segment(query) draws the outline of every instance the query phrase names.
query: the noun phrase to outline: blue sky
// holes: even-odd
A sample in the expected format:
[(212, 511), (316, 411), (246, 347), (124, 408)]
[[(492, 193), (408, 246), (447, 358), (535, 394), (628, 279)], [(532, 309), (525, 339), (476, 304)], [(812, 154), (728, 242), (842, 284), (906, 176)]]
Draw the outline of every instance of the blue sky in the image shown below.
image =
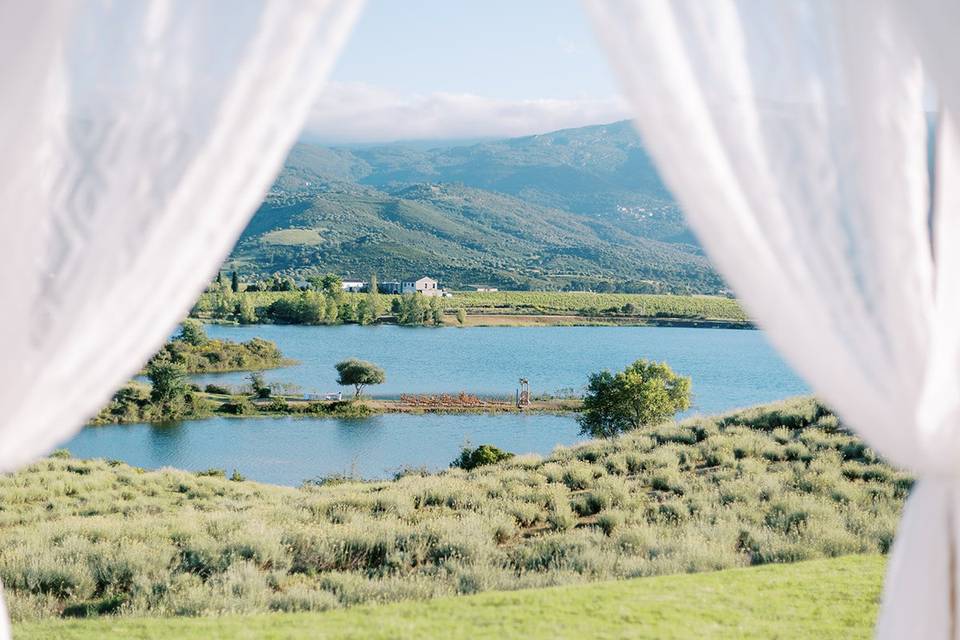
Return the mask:
[(625, 109), (578, 0), (369, 0), (331, 76), (331, 82), (313, 110), (307, 130), (308, 136), (327, 142), (383, 142), (397, 140), (496, 137), (532, 134), (566, 127), (612, 121), (625, 117)]

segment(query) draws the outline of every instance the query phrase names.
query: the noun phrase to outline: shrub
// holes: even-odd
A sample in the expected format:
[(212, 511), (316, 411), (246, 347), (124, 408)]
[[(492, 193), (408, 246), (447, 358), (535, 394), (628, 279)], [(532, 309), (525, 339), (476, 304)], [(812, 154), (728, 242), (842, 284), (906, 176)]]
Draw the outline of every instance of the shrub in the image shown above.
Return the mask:
[[(47, 458), (15, 474), (0, 476), (0, 577), (8, 590), (10, 612), (18, 620), (67, 615), (209, 615), (227, 612), (319, 610), (362, 603), (692, 571), (888, 550), (911, 478), (875, 459), (842, 429), (828, 432), (817, 426), (828, 420), (805, 401), (792, 401), (769, 408), (651, 429), (649, 433), (557, 450), (549, 456), (515, 458), (465, 471), (456, 467), (438, 474), (400, 471), (398, 481), (361, 482), (353, 473), (318, 478), (297, 489), (228, 480), (220, 469), (190, 473), (169, 469), (152, 473), (109, 461)], [(694, 444), (676, 441), (677, 434), (695, 438)], [(771, 460), (761, 454), (770, 448), (778, 452)]]
[(231, 391), (225, 387), (213, 384), (207, 384), (204, 389), (206, 393), (222, 395), (230, 395)]
[(606, 536), (611, 536), (614, 530), (622, 526), (624, 521), (624, 517), (621, 511), (606, 511), (599, 514), (597, 518), (597, 524)]
[(233, 402), (226, 402), (220, 405), (218, 409), (219, 412), (231, 415), (248, 415), (255, 412), (255, 408), (246, 399)]
[(267, 411), (281, 413), (288, 413), (290, 410), (290, 406), (287, 401), (282, 398), (273, 398), (266, 408)]
[(500, 449), (492, 445), (481, 445), (473, 449), (468, 446), (462, 448), (460, 454), (450, 465), (450, 467), (471, 470), (484, 465), (496, 464), (502, 461), (512, 458), (515, 454)]

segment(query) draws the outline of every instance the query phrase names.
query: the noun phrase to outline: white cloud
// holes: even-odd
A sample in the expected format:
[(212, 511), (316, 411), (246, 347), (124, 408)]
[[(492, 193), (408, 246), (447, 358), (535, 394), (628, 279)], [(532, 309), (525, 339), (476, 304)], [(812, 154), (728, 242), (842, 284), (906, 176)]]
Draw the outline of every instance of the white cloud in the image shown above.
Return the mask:
[(304, 131), (304, 137), (328, 143), (352, 143), (523, 136), (566, 128), (611, 122), (628, 118), (626, 106), (620, 99), (614, 98), (604, 100), (580, 99), (501, 100), (468, 94), (435, 93), (411, 95), (369, 85), (350, 83), (333, 83), (327, 86), (311, 113)]

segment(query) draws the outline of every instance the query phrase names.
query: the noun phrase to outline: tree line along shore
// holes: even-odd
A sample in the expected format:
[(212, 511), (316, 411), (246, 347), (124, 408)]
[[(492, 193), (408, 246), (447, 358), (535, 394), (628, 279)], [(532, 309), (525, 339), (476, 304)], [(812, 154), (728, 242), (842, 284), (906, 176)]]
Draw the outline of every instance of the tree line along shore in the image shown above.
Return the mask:
[(329, 275), (298, 288), (291, 279), (280, 279), (273, 286), (277, 290), (249, 290), (240, 282), (213, 282), (195, 304), (190, 315), (199, 319), (250, 324), (264, 323), (317, 325), (393, 323), (404, 325), (464, 326), (591, 325), (648, 325), (752, 328), (752, 324), (736, 300), (725, 296), (525, 291), (479, 291), (451, 292), (450, 296), (398, 295), (377, 293), (375, 282), (367, 293), (345, 292), (338, 277)]

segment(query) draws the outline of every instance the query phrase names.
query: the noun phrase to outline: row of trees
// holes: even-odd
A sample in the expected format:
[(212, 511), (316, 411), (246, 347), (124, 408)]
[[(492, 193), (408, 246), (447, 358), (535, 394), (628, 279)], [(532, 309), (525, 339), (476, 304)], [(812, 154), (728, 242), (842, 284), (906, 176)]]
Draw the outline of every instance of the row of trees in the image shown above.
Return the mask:
[[(378, 293), (374, 285), (359, 298), (345, 295), (339, 284), (327, 281), (313, 288), (277, 298), (267, 306), (255, 307), (252, 296), (234, 292), (228, 287), (219, 288), (214, 285), (193, 308), (192, 315), (228, 319), (244, 324), (255, 324), (265, 322), (285, 324), (328, 325), (352, 323), (367, 325), (377, 322), (388, 310), (383, 295)], [(444, 309), (441, 299), (434, 297), (426, 297), (421, 294), (407, 294), (393, 297), (389, 310), (401, 325), (443, 325)], [(465, 321), (465, 313), (461, 309), (456, 317), (461, 324)]]
[(395, 315), (399, 323), (403, 325), (417, 325), (432, 324), (437, 327), (443, 324), (443, 306), (439, 297), (426, 297), (420, 294), (407, 294), (393, 300), (391, 309)]

